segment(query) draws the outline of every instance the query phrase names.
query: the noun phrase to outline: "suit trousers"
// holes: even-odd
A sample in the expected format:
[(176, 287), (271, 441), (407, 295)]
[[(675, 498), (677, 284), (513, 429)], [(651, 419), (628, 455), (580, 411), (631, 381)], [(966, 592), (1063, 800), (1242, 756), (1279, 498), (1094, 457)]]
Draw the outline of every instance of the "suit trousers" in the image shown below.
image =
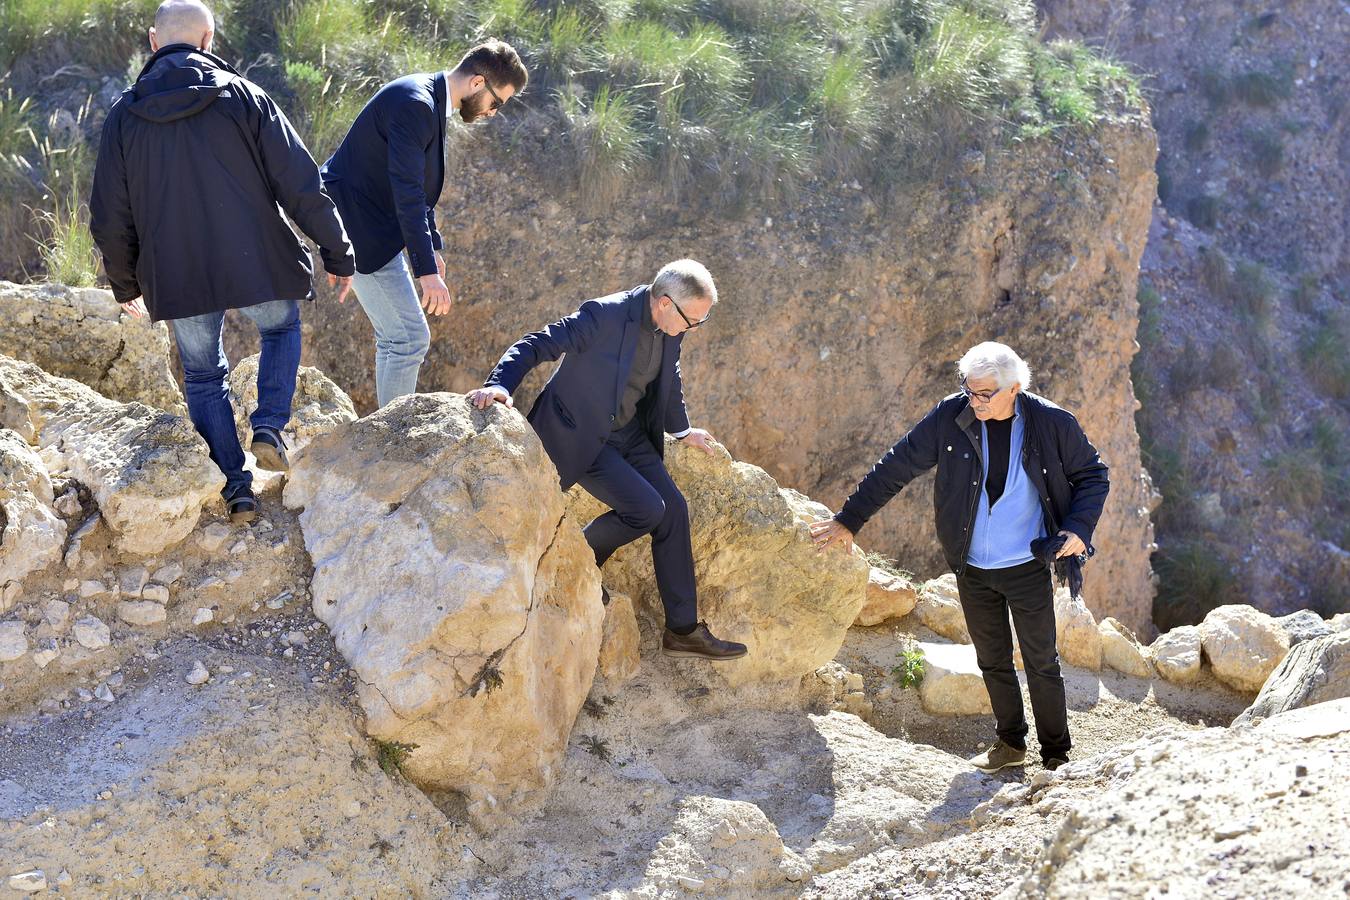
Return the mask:
[(1057, 653), (1053, 582), (1049, 568), (1037, 559), (1023, 564), (1000, 569), (983, 569), (968, 565), (957, 580), (961, 605), (997, 723), (997, 737), (1015, 747), (1024, 747), (1028, 730), (1019, 683), (1014, 666), (1010, 612), (1020, 645), (1042, 759), (1066, 758), (1071, 747), (1064, 685)]
[(697, 625), (696, 587), (687, 503), (665, 468), (660, 456), (636, 418), (610, 434), (598, 457), (577, 483), (612, 510), (593, 520), (583, 532), (599, 566), (604, 564), (619, 548), (645, 535), (651, 535), (651, 550), (659, 593), (665, 610), (667, 627), (681, 632)]

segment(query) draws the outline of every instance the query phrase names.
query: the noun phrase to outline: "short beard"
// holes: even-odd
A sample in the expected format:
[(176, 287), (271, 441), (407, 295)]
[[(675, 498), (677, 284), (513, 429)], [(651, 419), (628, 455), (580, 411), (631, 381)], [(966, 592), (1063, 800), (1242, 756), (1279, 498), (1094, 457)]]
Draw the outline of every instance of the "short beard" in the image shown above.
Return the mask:
[[(486, 116), (491, 99), (483, 100), (487, 94), (486, 89), (480, 87), (479, 91), (461, 101), (459, 113), (464, 123), (471, 123)], [(475, 105), (474, 100), (480, 100)]]

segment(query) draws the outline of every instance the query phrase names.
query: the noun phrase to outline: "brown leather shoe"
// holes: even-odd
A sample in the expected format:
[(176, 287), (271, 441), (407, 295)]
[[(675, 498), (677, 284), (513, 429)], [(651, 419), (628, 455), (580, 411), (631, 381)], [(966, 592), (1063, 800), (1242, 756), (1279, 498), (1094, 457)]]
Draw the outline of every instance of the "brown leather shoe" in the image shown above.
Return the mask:
[(720, 640), (711, 633), (705, 622), (699, 622), (694, 631), (687, 635), (680, 635), (668, 629), (664, 631), (662, 643), (662, 654), (673, 657), (698, 658), (720, 661), (738, 658), (747, 655), (747, 646), (742, 643)]

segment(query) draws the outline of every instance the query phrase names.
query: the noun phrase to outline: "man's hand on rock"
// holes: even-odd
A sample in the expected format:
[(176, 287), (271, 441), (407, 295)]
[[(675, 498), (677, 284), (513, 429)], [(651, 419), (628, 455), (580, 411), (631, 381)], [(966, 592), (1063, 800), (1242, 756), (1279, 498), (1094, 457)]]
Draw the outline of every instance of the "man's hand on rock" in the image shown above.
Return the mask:
[(121, 303), (122, 310), (127, 314), (135, 318), (145, 318), (148, 314), (142, 297), (137, 297), (131, 300)]
[(828, 519), (810, 523), (809, 529), (816, 547), (818, 551), (823, 551), (832, 546), (837, 545), (842, 547), (845, 552), (851, 552), (853, 545), (853, 533), (835, 519)]
[(1067, 538), (1064, 545), (1058, 553), (1057, 558), (1080, 555), (1086, 551), (1086, 546), (1079, 536), (1067, 530), (1061, 530), (1058, 534)]
[(510, 395), (504, 388), (497, 386), (491, 386), (472, 390), (467, 397), (471, 404), (479, 410), (485, 409), (493, 403), (502, 403), (508, 408), (513, 408), (513, 401)]
[(440, 274), (422, 276), (418, 279), (422, 289), (422, 296), (421, 305), (431, 315), (444, 315), (450, 311), (452, 305), (452, 301), (448, 288)]
[(329, 286), (338, 288), (336, 299), (339, 304), (343, 303), (350, 290), (353, 280), (352, 276), (338, 276), (330, 273), (328, 277)]
[(692, 428), (684, 437), (680, 439), (683, 443), (697, 447), (710, 455), (714, 453), (712, 446), (714, 439), (710, 433), (705, 430), (697, 428)]

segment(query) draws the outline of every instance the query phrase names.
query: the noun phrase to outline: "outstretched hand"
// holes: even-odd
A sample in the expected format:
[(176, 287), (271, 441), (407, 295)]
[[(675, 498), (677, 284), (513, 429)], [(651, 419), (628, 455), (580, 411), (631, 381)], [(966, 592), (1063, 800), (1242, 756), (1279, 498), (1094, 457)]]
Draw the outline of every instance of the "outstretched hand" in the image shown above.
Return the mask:
[(714, 452), (712, 444), (715, 440), (710, 433), (705, 430), (697, 428), (693, 428), (681, 439), (683, 443), (697, 447), (706, 453), (712, 455)]
[(513, 408), (513, 401), (510, 395), (504, 388), (497, 386), (474, 389), (467, 394), (467, 398), (474, 407), (480, 410), (485, 409), (493, 403), (502, 403), (508, 408)]
[(832, 546), (837, 545), (842, 547), (845, 552), (851, 552), (853, 545), (853, 533), (835, 519), (828, 519), (810, 523), (809, 529), (816, 547), (818, 551), (823, 551)]

